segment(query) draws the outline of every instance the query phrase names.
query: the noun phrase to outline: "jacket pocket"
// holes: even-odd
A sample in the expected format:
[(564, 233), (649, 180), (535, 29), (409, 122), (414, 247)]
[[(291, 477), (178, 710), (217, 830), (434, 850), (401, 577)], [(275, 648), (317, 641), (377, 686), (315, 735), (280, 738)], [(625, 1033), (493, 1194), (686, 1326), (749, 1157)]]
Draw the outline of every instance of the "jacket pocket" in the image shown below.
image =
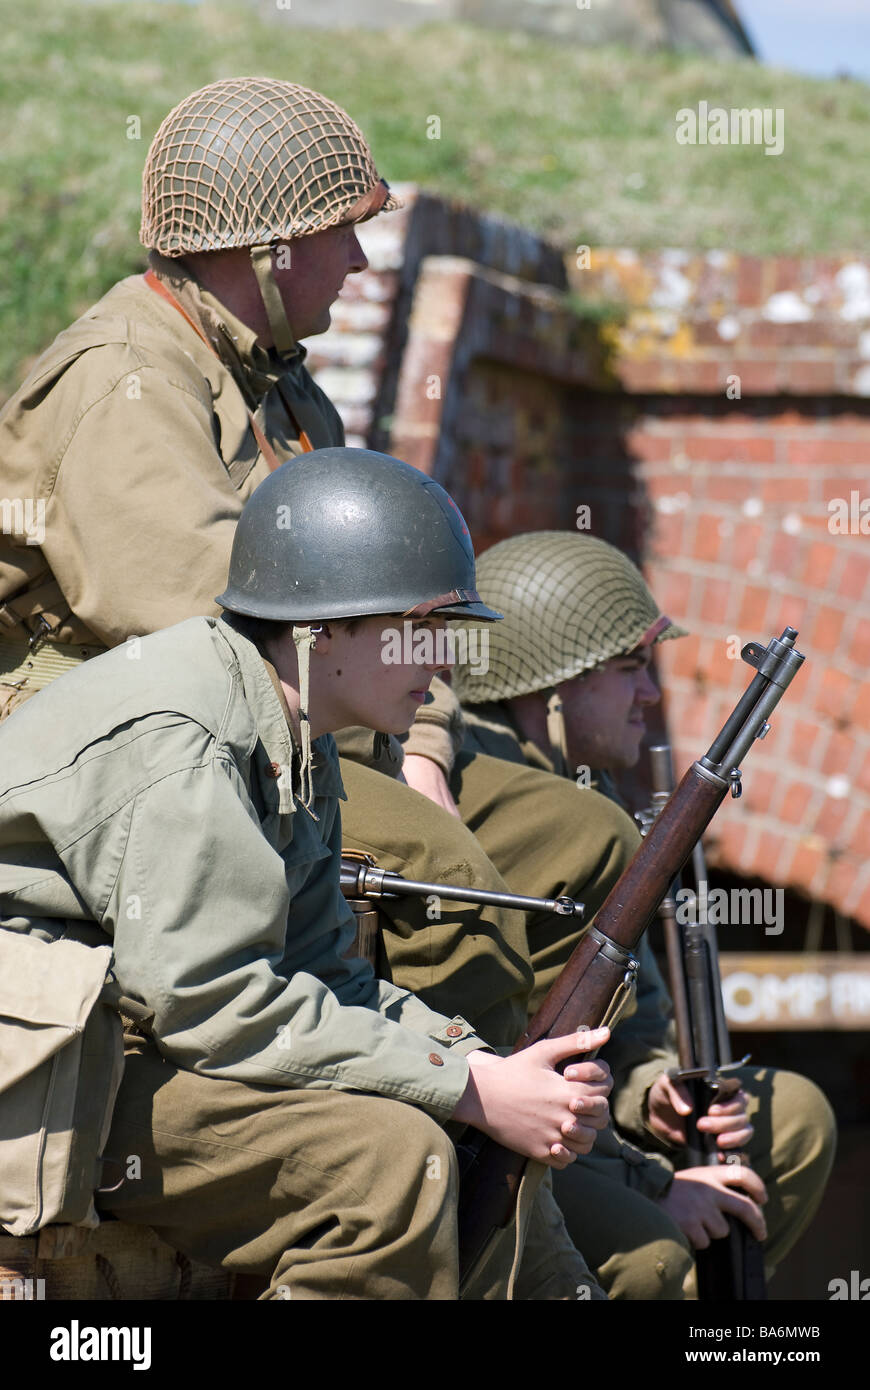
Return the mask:
[(111, 948), (62, 939), (49, 943), (34, 935), (0, 929), (0, 1224), (12, 1235), (28, 1235), (50, 1223), (98, 1225), (92, 1196), (100, 1181), (101, 1160), (123, 1071), (123, 1055), (120, 1017), (103, 997), (111, 961)]

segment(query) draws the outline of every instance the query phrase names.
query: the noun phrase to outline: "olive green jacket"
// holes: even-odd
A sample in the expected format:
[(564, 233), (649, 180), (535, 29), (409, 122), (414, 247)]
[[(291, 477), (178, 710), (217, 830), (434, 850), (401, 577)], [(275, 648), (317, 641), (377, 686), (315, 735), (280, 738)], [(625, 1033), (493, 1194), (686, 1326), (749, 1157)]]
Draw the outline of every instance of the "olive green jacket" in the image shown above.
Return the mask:
[[(612, 1039), (601, 1052), (614, 1074), (614, 1088), (610, 1101), (612, 1118), (622, 1132), (654, 1155), (641, 1153), (631, 1145), (624, 1145), (620, 1156), (635, 1171), (632, 1185), (656, 1195), (667, 1186), (672, 1170), (661, 1155), (672, 1151), (649, 1130), (646, 1121), (646, 1096), (653, 1082), (665, 1070), (678, 1064), (670, 998), (646, 936), (642, 937), (637, 954), (640, 964), (635, 1011), (618, 1024)], [(495, 703), (462, 707), (465, 732), (463, 752), (485, 754), (552, 772), (553, 765), (532, 741), (524, 738), (512, 721), (505, 706)], [(605, 794), (610, 794), (610, 779), (601, 776), (596, 786)], [(598, 1143), (586, 1163), (603, 1150)]]
[(448, 1120), (467, 1084), (468, 1067), (463, 1054), (482, 1044), (467, 1023), (437, 1015), (410, 993), (376, 979), (368, 962), (343, 958), (354, 937), (353, 919), (339, 891), (341, 781), (333, 737), (315, 739), (314, 817), (296, 799), (299, 762), (282, 696), (257, 649), (224, 619), (198, 618), (116, 648), (41, 691), (0, 728), (0, 926), (57, 937), (69, 922), (95, 922), (113, 942), (115, 972), (122, 992), (153, 1010), (153, 1034), (160, 1051), (176, 1065), (203, 1075), (256, 1084), (370, 1091), (420, 1106), (442, 1122)]
[[(38, 628), (42, 613), (52, 640), (68, 647), (114, 646), (131, 636), (151, 633), (192, 616), (218, 614), (215, 597), (225, 588), (234, 529), (246, 500), (269, 472), (249, 420), (251, 410), (279, 461), (301, 452), (300, 430), (306, 431), (314, 448), (344, 445), (343, 427), (337, 411), (307, 372), (303, 347), (283, 357), (259, 347), (255, 334), (198, 284), (179, 263), (152, 253), (152, 267), (212, 345), (214, 352), (177, 310), (136, 275), (123, 280), (52, 343), (0, 415), (0, 497), (44, 501), (44, 534), (0, 536), (0, 638), (22, 639)], [(457, 738), (458, 703), (449, 688), (438, 681), (411, 734), (407, 749), (434, 759), (449, 771)], [(370, 760), (371, 733), (348, 738), (347, 755)], [(16, 696), (0, 703), (6, 714), (32, 692), (25, 685)], [(402, 756), (394, 739), (394, 762)]]

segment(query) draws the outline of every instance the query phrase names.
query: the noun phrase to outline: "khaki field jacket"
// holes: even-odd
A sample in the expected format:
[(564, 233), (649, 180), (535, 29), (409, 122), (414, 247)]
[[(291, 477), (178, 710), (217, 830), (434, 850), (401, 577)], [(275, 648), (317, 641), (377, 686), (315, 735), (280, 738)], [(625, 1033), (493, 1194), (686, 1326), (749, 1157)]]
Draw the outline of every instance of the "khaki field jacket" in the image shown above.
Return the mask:
[(296, 799), (299, 760), (282, 701), (258, 650), (223, 619), (197, 618), (149, 637), (123, 644), (43, 689), (0, 728), (0, 927), (53, 937), (71, 922), (95, 922), (113, 944), (114, 970), (121, 992), (154, 1012), (153, 1034), (160, 1051), (175, 1065), (201, 1074), (259, 1085), (349, 1089), (375, 1093), (417, 1105), (445, 1122), (467, 1086), (468, 1066), (462, 1054), (482, 1045), (467, 1023), (435, 1014), (412, 995), (376, 978), (368, 962), (343, 958), (354, 937), (353, 918), (339, 890), (341, 780), (333, 737), (314, 740), (314, 818)]

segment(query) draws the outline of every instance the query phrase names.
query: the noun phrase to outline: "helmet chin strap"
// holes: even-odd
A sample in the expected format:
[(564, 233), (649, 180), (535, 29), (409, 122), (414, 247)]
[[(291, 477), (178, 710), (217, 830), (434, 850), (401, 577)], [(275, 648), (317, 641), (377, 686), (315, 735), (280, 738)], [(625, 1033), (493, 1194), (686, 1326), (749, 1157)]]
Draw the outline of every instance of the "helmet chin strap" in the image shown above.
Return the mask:
[(297, 344), (287, 317), (280, 293), (274, 278), (271, 245), (250, 247), (251, 264), (257, 280), (267, 317), (275, 350), (282, 356), (295, 351)]
[(312, 744), (309, 714), (310, 654), (316, 643), (316, 633), (323, 629), (309, 624), (296, 624), (293, 629), (293, 639), (297, 653), (299, 688), (299, 707), (298, 712), (301, 744), (300, 791), (300, 802), (315, 821), (319, 819), (313, 809), (314, 794), (312, 767)]
[(566, 725), (564, 720), (562, 699), (557, 689), (552, 688), (546, 695), (546, 710), (547, 732), (550, 748), (550, 755), (556, 775), (568, 777), (572, 775), (569, 769)]

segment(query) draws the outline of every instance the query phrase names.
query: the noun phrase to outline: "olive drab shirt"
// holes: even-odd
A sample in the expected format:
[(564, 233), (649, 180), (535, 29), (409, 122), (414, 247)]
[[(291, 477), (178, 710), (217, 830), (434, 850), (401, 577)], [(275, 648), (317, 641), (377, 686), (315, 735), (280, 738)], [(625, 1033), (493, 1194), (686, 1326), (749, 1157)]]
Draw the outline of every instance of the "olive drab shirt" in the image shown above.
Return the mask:
[[(599, 1158), (620, 1157), (629, 1168), (628, 1183), (651, 1196), (659, 1196), (670, 1183), (673, 1169), (664, 1155), (673, 1152), (647, 1127), (645, 1105), (648, 1089), (662, 1072), (678, 1064), (670, 998), (645, 933), (636, 952), (640, 963), (635, 1009), (618, 1023), (611, 1040), (601, 1052), (614, 1074), (614, 1088), (610, 1098), (611, 1115), (621, 1131), (636, 1143), (628, 1143), (609, 1130), (600, 1136), (592, 1153), (579, 1161), (594, 1166)], [(501, 703), (462, 706), (465, 737), (463, 752), (484, 754), (551, 772), (553, 765), (533, 741), (524, 738)], [(602, 791), (610, 784), (602, 777)], [(617, 1141), (615, 1146), (608, 1141), (608, 1134)], [(590, 795), (600, 794), (590, 788)]]
[(367, 961), (344, 958), (355, 929), (339, 887), (341, 781), (333, 737), (314, 740), (314, 817), (297, 801), (298, 759), (283, 701), (257, 648), (222, 619), (197, 618), (98, 657), (46, 688), (0, 728), (0, 926), (60, 935), (69, 921), (96, 923), (113, 943), (115, 973), (122, 992), (154, 1011), (153, 1034), (160, 1051), (177, 1066), (200, 1074), (258, 1085), (351, 1089), (411, 1102), (446, 1122), (467, 1085), (468, 1067), (463, 1054), (482, 1045), (466, 1022), (437, 1015), (409, 993), (377, 979)]
[[(178, 262), (151, 253), (152, 267), (215, 349), (214, 353), (175, 307), (136, 275), (121, 281), (49, 346), (0, 416), (0, 496), (22, 502), (17, 533), (0, 536), (0, 663), (19, 668), (10, 646), (38, 631), (68, 651), (92, 653), (194, 616), (218, 614), (215, 596), (225, 588), (234, 529), (245, 502), (269, 471), (248, 418), (251, 410), (279, 461), (301, 452), (300, 432), (305, 430), (314, 449), (345, 444), (340, 415), (306, 370), (304, 347), (283, 358), (258, 346), (255, 334), (195, 281)], [(449, 688), (438, 682), (409, 739), (408, 750), (423, 753), (450, 769), (459, 707)], [(33, 679), (0, 689), (0, 717), (33, 694)], [(349, 755), (364, 758), (372, 743), (368, 733), (350, 742)]]

